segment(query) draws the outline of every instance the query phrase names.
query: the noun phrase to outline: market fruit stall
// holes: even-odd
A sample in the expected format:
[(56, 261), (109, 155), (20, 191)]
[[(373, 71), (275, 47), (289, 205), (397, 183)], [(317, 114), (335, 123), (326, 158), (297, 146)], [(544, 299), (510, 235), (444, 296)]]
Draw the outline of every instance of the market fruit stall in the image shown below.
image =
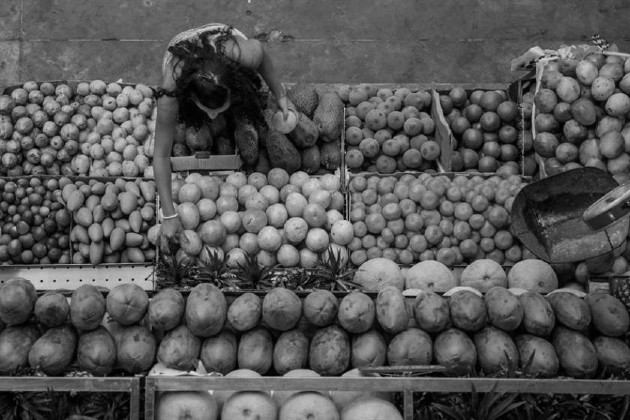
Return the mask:
[[(551, 64), (539, 73), (541, 86), (514, 99), (504, 88), (359, 85), (291, 85), (294, 121), (276, 121), (273, 107), (267, 111), (270, 130), (228, 132), (218, 119), (201, 131), (178, 126), (173, 151), (173, 198), (184, 229), (179, 244), (168, 253), (158, 249), (160, 210), (151, 164), (155, 118), (155, 94), (149, 86), (95, 81), (25, 82), (0, 94), (0, 263), (0, 348), (1, 400), (19, 414), (30, 409), (17, 395), (27, 395), (51, 412), (66, 416), (84, 414), (88, 403), (63, 406), (45, 392), (113, 392), (130, 419), (140, 418), (140, 393), (144, 393), (144, 418), (167, 419), (186, 409), (215, 418), (237, 418), (248, 410), (270, 419), (307, 415), (331, 418), (417, 418), (423, 413), (446, 413), (445, 404), (459, 407), (463, 395), (482, 393), (528, 415), (547, 413), (531, 394), (627, 395), (630, 361), (627, 232), (606, 254), (560, 264), (547, 262), (523, 244), (513, 224), (521, 192), (536, 181), (590, 166), (609, 177), (611, 187), (627, 178), (625, 135), (625, 61), (608, 57), (578, 59), (573, 70)], [(245, 137), (259, 140), (256, 151), (238, 147)], [(603, 89), (621, 90), (604, 98)], [(593, 202), (607, 191), (588, 196)], [(213, 158), (199, 152), (212, 148)]]

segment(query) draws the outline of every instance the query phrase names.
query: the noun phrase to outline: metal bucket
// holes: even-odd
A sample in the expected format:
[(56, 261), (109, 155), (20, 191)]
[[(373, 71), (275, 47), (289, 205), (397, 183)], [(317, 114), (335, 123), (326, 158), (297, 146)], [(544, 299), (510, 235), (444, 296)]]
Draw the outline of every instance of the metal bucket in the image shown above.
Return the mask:
[(572, 170), (548, 177), (525, 186), (516, 196), (511, 211), (511, 229), (513, 234), (531, 251), (539, 258), (550, 263), (564, 263), (581, 261), (611, 252), (619, 251), (625, 243), (630, 225), (628, 217), (621, 218), (604, 229), (595, 231), (585, 223), (582, 216), (585, 210), (603, 196), (619, 185), (610, 174), (596, 168), (587, 167)]

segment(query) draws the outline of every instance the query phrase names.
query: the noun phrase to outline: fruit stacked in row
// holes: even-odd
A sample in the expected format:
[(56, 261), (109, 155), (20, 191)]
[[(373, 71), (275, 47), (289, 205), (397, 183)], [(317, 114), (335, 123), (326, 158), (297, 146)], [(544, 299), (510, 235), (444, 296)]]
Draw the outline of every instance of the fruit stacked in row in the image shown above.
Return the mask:
[(502, 264), (512, 264), (520, 260), (525, 251), (509, 231), (511, 206), (515, 196), (524, 184), (519, 176), (497, 174), (489, 177), (456, 175), (452, 179), (445, 175), (405, 174), (400, 177), (353, 176), (349, 183), (351, 205), (349, 218), (354, 227), (354, 237), (348, 245), (351, 262), (357, 266), (371, 258), (384, 257), (403, 264), (408, 264), (433, 258), (448, 266), (465, 263), (481, 258), (491, 258)]
[[(228, 419), (288, 420), (297, 419), (358, 420), (403, 420), (399, 410), (391, 401), (391, 396), (385, 392), (353, 391), (268, 391), (253, 390), (243, 391), (215, 390), (211, 393), (205, 392), (175, 391), (163, 393), (159, 399), (156, 412), (157, 420), (166, 420), (180, 417), (183, 412), (192, 419), (202, 418), (207, 420)], [(243, 379), (254, 378), (262, 379), (260, 374), (247, 369), (239, 369), (225, 376)], [(311, 370), (305, 369), (296, 369), (284, 375), (288, 378), (308, 378), (321, 376)], [(360, 376), (357, 370), (352, 370), (347, 376)]]
[[(451, 169), (455, 172), (467, 170), (483, 172), (496, 172), (501, 166), (509, 165), (513, 173), (518, 174), (533, 175), (521, 171), (521, 146), (519, 142), (518, 119), (518, 105), (513, 101), (509, 99), (504, 91), (490, 90), (474, 90), (470, 93), (460, 87), (455, 87), (446, 92), (440, 94), (440, 103), (443, 113), (456, 141), (455, 147), (451, 157)], [(531, 163), (527, 163), (526, 167), (531, 173)]]
[(364, 84), (356, 86), (348, 87), (340, 92), (340, 97), (346, 102), (345, 139), (346, 148), (345, 163), (352, 172), (366, 171), (386, 174), (408, 170), (436, 170), (441, 151), (440, 145), (434, 140), (435, 122), (431, 116), (432, 94), (427, 91), (412, 91), (408, 88), (380, 88), (376, 85)]
[(535, 134), (533, 149), (544, 164), (544, 173), (550, 175), (570, 169), (585, 166), (593, 166), (609, 172), (621, 181), (628, 179), (630, 164), (630, 130), (626, 122), (630, 108), (630, 61), (618, 56), (605, 56), (600, 53), (590, 53), (581, 60), (568, 59), (549, 63), (545, 66), (538, 91), (526, 93), (523, 97), (523, 108), (531, 110), (534, 103), (535, 107), (533, 123)]
[(29, 81), (5, 94), (0, 95), (0, 175), (46, 174), (57, 175), (124, 176), (130, 177), (141, 176), (149, 165), (149, 160), (144, 151), (143, 143), (149, 136), (154, 105), (153, 92), (148, 86), (142, 84), (123, 86), (117, 83), (106, 83), (99, 80), (72, 85), (64, 83), (37, 82)]
[[(317, 178), (300, 171), (290, 174), (281, 168), (274, 168), (267, 175), (257, 172), (247, 175), (241, 172), (230, 173), (223, 179), (213, 176), (192, 174), (184, 178), (178, 177), (173, 182), (173, 195), (184, 230), (180, 239), (181, 253), (206, 261), (212, 252), (228, 256), (232, 264), (244, 263), (246, 255), (255, 257), (259, 264), (270, 267), (279, 264), (285, 267), (313, 267), (323, 253), (331, 246), (341, 249), (352, 239), (352, 225), (343, 219), (344, 197), (340, 191), (340, 179), (335, 175), (327, 174)], [(160, 228), (156, 225), (153, 232)]]
[(71, 222), (71, 215), (58, 200), (60, 190), (58, 180), (49, 178), (25, 177), (24, 178), (0, 179), (0, 263), (4, 265), (9, 264), (45, 264), (58, 263), (65, 264), (70, 263), (70, 256), (69, 229)]
[(264, 111), (267, 127), (257, 127), (252, 124), (231, 125), (222, 114), (210, 123), (199, 128), (188, 127), (184, 124), (179, 124), (176, 130), (172, 152), (172, 156), (187, 156), (196, 152), (212, 150), (215, 155), (231, 155), (238, 153), (241, 157), (247, 170), (267, 174), (271, 168), (281, 168), (290, 173), (300, 170), (310, 174), (334, 172), (341, 165), (341, 148), (340, 141), (343, 122), (343, 104), (335, 90), (318, 92), (314, 84), (299, 83), (287, 89), (287, 97), (290, 102), (289, 118), (285, 121), (281, 114), (276, 113), (278, 105), (272, 104)]
[(60, 198), (71, 217), (73, 223), (70, 233), (70, 238), (72, 245), (72, 262), (76, 264), (91, 264), (128, 262), (141, 263), (155, 260), (155, 249), (148, 239), (148, 231), (156, 222), (156, 189), (154, 181), (146, 181), (141, 179), (129, 180), (119, 178), (114, 181), (100, 181), (94, 178), (87, 181), (75, 181), (62, 176), (59, 180)]

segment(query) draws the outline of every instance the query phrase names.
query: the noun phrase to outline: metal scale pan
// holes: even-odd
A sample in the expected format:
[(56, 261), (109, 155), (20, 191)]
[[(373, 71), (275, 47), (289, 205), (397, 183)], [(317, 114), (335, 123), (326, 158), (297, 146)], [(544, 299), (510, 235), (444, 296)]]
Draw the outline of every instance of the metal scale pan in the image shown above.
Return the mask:
[[(572, 170), (548, 177), (525, 186), (516, 196), (511, 211), (512, 222), (511, 229), (513, 234), (531, 251), (539, 258), (550, 263), (578, 262), (611, 252), (622, 250), (628, 235), (630, 222), (628, 217), (624, 217), (630, 209), (627, 205), (630, 188), (623, 189), (611, 175), (597, 168), (586, 167)], [(608, 215), (613, 210), (614, 215)]]

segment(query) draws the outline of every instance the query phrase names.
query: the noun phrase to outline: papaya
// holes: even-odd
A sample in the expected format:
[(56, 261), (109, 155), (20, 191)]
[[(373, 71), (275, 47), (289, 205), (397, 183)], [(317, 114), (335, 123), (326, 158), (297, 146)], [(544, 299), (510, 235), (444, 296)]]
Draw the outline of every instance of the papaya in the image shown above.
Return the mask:
[(297, 148), (302, 149), (311, 147), (315, 145), (319, 136), (319, 131), (318, 127), (308, 116), (301, 112), (299, 112), (297, 118), (297, 123), (294, 129), (288, 133), (288, 137)]
[(519, 299), (505, 287), (495, 286), (488, 290), (484, 296), (484, 301), (487, 308), (489, 322), (494, 326), (508, 332), (514, 330), (520, 326), (523, 316), (523, 310)]
[(77, 333), (74, 326), (67, 324), (61, 326), (50, 328), (40, 337), (34, 343), (30, 349), (28, 356), (29, 364), (31, 368), (40, 370), (47, 375), (54, 376), (62, 374), (70, 365), (74, 359), (77, 346)]
[(402, 293), (395, 286), (389, 286), (380, 290), (376, 297), (375, 306), (377, 320), (382, 329), (389, 334), (397, 334), (406, 330), (409, 322), (409, 316), (406, 307), (405, 298)]
[(236, 369), (237, 365), (237, 357), (238, 341), (233, 332), (225, 330), (214, 336), (206, 338), (201, 345), (200, 354), (199, 359), (203, 364), (207, 372), (217, 372), (224, 375)]
[(351, 366), (354, 368), (360, 368), (366, 366), (382, 366), (386, 364), (387, 358), (387, 342), (381, 333), (375, 329), (371, 329), (366, 332), (361, 334), (356, 334), (352, 336), (351, 349)]
[(258, 159), (259, 153), (259, 138), (255, 125), (248, 121), (237, 123), (234, 133), (235, 144), (239, 154), (242, 158), (244, 163), (249, 166), (255, 165)]
[(68, 320), (70, 309), (67, 298), (63, 294), (53, 291), (49, 291), (39, 297), (35, 303), (34, 310), (35, 317), (39, 323), (47, 327), (53, 327), (60, 326)]
[(618, 298), (606, 293), (590, 293), (585, 299), (591, 311), (592, 317), (592, 324), (597, 331), (606, 336), (613, 337), (617, 337), (621, 336), (627, 332), (630, 324), (630, 317), (623, 303)]
[(341, 145), (339, 140), (335, 140), (327, 143), (323, 143), (319, 145), (320, 151), (320, 163), (321, 167), (329, 171), (333, 171), (340, 167), (341, 163)]
[(485, 326), (487, 318), (487, 312), (485, 304), (482, 297), (471, 291), (467, 290), (459, 290), (452, 294), (449, 299), (449, 307), (452, 321), (454, 326), (462, 330), (470, 332), (476, 332)]
[(149, 302), (149, 297), (145, 290), (133, 283), (126, 283), (115, 286), (108, 294), (106, 300), (106, 308), (111, 318), (123, 325), (128, 325), (136, 323), (143, 319), (148, 308)]
[(531, 334), (543, 337), (550, 335), (555, 325), (555, 315), (550, 303), (543, 295), (537, 292), (526, 292), (519, 296), (519, 299), (523, 309), (523, 317), (522, 324), (525, 330)]
[(433, 358), (433, 342), (430, 336), (425, 332), (418, 328), (412, 327), (395, 335), (391, 340), (387, 349), (387, 356), (388, 364), (392, 366), (411, 365), (429, 365)]
[(413, 304), (413, 310), (415, 321), (420, 328), (430, 333), (438, 333), (444, 331), (449, 327), (451, 322), (449, 302), (441, 296), (436, 293), (429, 291), (423, 291), (415, 297)]
[(131, 374), (136, 374), (148, 371), (154, 365), (157, 344), (154, 336), (148, 328), (138, 325), (133, 325), (129, 326), (120, 326), (120, 331), (113, 335), (115, 339), (117, 347), (116, 349), (118, 366), (123, 370)]
[(630, 366), (630, 347), (622, 340), (618, 338), (599, 336), (592, 341), (597, 353), (598, 361), (599, 365), (608, 369), (612, 373), (622, 372), (627, 370)]
[(159, 345), (157, 353), (157, 360), (165, 366), (169, 368), (187, 371), (196, 369), (196, 364), (199, 359), (201, 344), (201, 340), (193, 334), (189, 328), (183, 324), (166, 333)]
[(319, 96), (314, 85), (299, 82), (286, 91), (287, 97), (299, 112), (303, 113), (310, 118), (313, 114), (319, 103)]
[(101, 323), (106, 311), (106, 305), (105, 300), (98, 288), (90, 284), (83, 284), (73, 291), (71, 296), (70, 305), (70, 316), (71, 322), (78, 330), (85, 331), (89, 331), (97, 328)]
[(237, 358), (239, 368), (252, 370), (263, 375), (269, 371), (273, 362), (273, 341), (270, 333), (265, 327), (257, 327), (242, 334), (238, 345)]
[(296, 326), (302, 314), (302, 304), (300, 299), (294, 291), (283, 287), (277, 287), (270, 290), (263, 299), (262, 306), (262, 317), (267, 326), (278, 331), (288, 331)]
[(339, 305), (336, 297), (330, 290), (316, 290), (309, 293), (303, 300), (303, 314), (306, 319), (315, 326), (322, 327), (328, 326), (336, 320)]
[(356, 334), (366, 332), (372, 327), (375, 317), (375, 306), (373, 300), (366, 294), (362, 292), (353, 292), (343, 297), (339, 305), (337, 318), (339, 323), (342, 328), (351, 333)]
[(187, 299), (185, 309), (185, 315), (186, 323), (192, 334), (201, 337), (209, 337), (218, 333), (223, 329), (227, 316), (227, 302), (221, 290), (215, 285), (208, 283), (201, 283), (194, 287), (191, 291)]
[(154, 329), (162, 331), (168, 331), (180, 324), (184, 315), (185, 303), (184, 297), (178, 290), (172, 289), (163, 289), (151, 298), (148, 308), (148, 319), (150, 326)]
[(343, 116), (344, 104), (338, 94), (333, 91), (328, 91), (321, 94), (319, 98), (319, 102), (313, 114), (313, 120), (319, 130), (321, 139), (328, 142), (339, 139), (340, 137), (343, 126)]
[(0, 286), (0, 319), (7, 325), (18, 325), (26, 322), (31, 318), (37, 298), (37, 293), (35, 288), (31, 282), (22, 278), (11, 278)]
[(549, 295), (548, 298), (554, 312), (557, 322), (571, 329), (581, 331), (585, 331), (591, 323), (591, 312), (589, 307), (585, 300), (569, 292), (556, 292)]
[(495, 327), (489, 326), (474, 334), (474, 342), (477, 350), (479, 365), (482, 371), (487, 374), (492, 374), (506, 370), (511, 373), (519, 367), (519, 354), (516, 345), (508, 334), (504, 331)]
[(297, 149), (285, 135), (270, 126), (265, 141), (265, 146), (270, 163), (272, 168), (280, 168), (285, 170), (290, 174), (291, 174), (299, 170), (301, 166), (301, 155)]
[(320, 150), (317, 145), (313, 145), (313, 146), (305, 148), (301, 150), (301, 159), (302, 165), (301, 169), (309, 174), (315, 174), (320, 169), (321, 163), (321, 159)]
[(113, 369), (117, 360), (116, 351), (116, 344), (113, 337), (105, 328), (101, 326), (94, 330), (84, 333), (79, 337), (77, 351), (77, 361), (80, 369), (85, 371), (95, 376), (104, 376), (110, 373)]
[(553, 345), (559, 359), (560, 365), (567, 375), (578, 379), (585, 378), (590, 378), (594, 376), (598, 368), (598, 357), (595, 347), (587, 337), (579, 332), (567, 328), (562, 326), (557, 326), (554, 331), (551, 342)]
[(538, 377), (552, 377), (556, 376), (559, 369), (559, 360), (553, 345), (548, 341), (540, 337), (529, 334), (521, 334), (515, 337), (515, 343), (518, 349), (520, 364), (523, 373), (529, 376)]
[(309, 365), (312, 370), (323, 376), (336, 376), (340, 375), (348, 369), (351, 357), (351, 350), (350, 341), (347, 331), (336, 325), (332, 325), (317, 330), (311, 341), (309, 349)]
[(8, 375), (12, 373), (17, 369), (28, 365), (28, 355), (32, 346), (41, 335), (40, 331), (35, 324), (23, 324), (15, 326), (8, 326), (0, 332), (0, 375)]
[(272, 363), (276, 373), (282, 375), (292, 370), (306, 368), (308, 363), (309, 339), (303, 332), (296, 329), (292, 329), (281, 334), (276, 341), (273, 351)]
[(451, 372), (455, 374), (465, 374), (473, 371), (477, 363), (477, 350), (473, 341), (466, 333), (459, 329), (455, 328), (450, 328), (440, 333), (435, 339), (433, 350), (436, 362), (445, 367)]

